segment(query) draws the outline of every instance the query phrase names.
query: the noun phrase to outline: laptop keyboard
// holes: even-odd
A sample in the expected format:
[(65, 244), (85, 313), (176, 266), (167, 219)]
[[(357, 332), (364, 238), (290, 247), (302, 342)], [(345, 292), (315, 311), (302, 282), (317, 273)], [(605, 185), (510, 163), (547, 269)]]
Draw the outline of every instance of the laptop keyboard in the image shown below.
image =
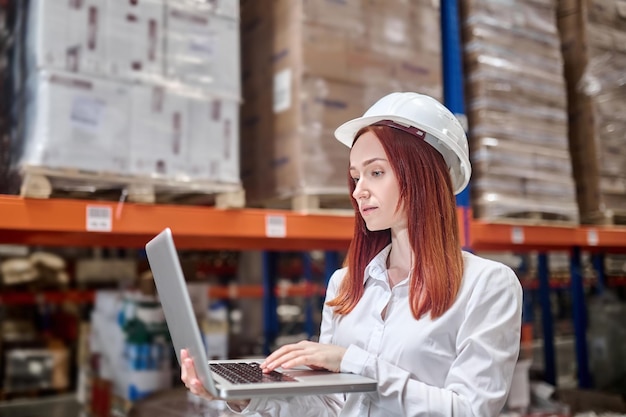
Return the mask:
[(296, 379), (284, 374), (272, 370), (270, 373), (263, 373), (260, 367), (260, 364), (252, 362), (248, 363), (228, 363), (220, 363), (210, 364), (210, 369), (230, 382), (236, 384), (276, 382), (296, 382)]

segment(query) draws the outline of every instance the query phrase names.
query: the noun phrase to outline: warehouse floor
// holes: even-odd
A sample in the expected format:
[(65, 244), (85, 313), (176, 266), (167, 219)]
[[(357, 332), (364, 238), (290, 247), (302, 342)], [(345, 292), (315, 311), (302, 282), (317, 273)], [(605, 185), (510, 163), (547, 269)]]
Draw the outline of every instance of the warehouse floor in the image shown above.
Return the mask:
[(81, 409), (80, 405), (77, 401), (75, 395), (66, 395), (43, 399), (23, 399), (5, 402), (0, 405), (0, 417), (79, 417)]

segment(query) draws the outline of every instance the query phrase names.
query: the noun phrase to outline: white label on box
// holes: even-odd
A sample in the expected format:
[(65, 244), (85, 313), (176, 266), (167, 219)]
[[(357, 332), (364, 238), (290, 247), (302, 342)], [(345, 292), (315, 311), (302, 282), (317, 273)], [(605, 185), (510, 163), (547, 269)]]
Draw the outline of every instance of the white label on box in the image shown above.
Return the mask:
[(286, 219), (284, 215), (266, 215), (266, 237), (272, 237), (281, 238), (286, 237)]
[(105, 103), (100, 100), (88, 97), (84, 97), (78, 96), (73, 99), (71, 111), (71, 120), (74, 126), (86, 129), (92, 131), (97, 131), (99, 127), (105, 105)]
[(91, 231), (110, 232), (112, 229), (112, 208), (108, 206), (102, 206), (88, 205), (86, 208), (86, 230)]
[(273, 107), (274, 113), (279, 113), (288, 110), (291, 106), (291, 69), (287, 68), (279, 72), (274, 75), (273, 89), (274, 97)]
[(204, 33), (202, 37), (190, 38), (189, 42), (189, 56), (202, 57), (205, 59), (210, 61), (213, 60), (216, 53), (216, 40), (216, 33)]

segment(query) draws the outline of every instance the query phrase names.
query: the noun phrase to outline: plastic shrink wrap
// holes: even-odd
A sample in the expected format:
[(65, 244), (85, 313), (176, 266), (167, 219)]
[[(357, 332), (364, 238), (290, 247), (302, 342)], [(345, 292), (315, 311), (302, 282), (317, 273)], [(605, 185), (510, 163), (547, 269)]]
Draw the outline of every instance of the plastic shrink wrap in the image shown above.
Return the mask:
[(39, 174), (55, 178), (54, 188), (73, 185), (82, 190), (106, 185), (151, 184), (167, 186), (169, 191), (186, 190), (211, 191), (220, 183), (240, 187), (239, 158), (240, 55), (238, 2), (233, 0), (213, 2), (149, 0), (117, 1), (60, 1), (33, 0), (18, 3), (18, 16), (14, 30), (17, 39), (13, 60), (14, 101), (11, 164), (14, 171)]
[(463, 27), (467, 107), (470, 138), (470, 156), (473, 164), (472, 201), (475, 216), (487, 220), (516, 218), (537, 219), (543, 222), (556, 221), (575, 225), (578, 221), (578, 211), (567, 138), (567, 107), (563, 66), (555, 17), (555, 0), (535, 0), (522, 2), (499, 0), (472, 0), (463, 3)]

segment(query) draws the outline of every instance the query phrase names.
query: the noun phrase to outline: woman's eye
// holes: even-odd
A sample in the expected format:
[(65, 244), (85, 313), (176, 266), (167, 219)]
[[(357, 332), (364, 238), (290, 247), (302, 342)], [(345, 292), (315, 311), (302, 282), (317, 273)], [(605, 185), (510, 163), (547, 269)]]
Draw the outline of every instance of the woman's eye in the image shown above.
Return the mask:
[(377, 177), (382, 175), (383, 173), (383, 171), (379, 170), (372, 172), (372, 176)]
[(352, 179), (355, 184), (359, 181), (359, 178), (353, 177)]

